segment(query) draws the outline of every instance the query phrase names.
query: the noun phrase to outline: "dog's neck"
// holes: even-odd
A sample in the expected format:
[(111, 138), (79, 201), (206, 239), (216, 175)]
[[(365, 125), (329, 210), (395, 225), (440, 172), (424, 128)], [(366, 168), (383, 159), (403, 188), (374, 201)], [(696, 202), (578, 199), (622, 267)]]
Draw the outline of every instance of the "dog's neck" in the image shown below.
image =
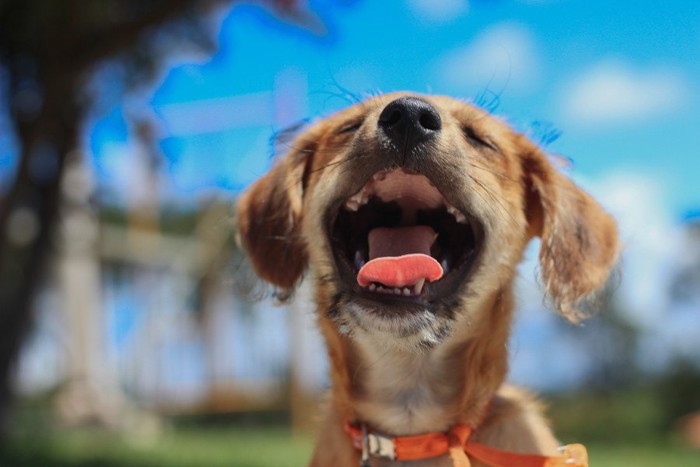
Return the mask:
[[(492, 318), (476, 324), (469, 334), (456, 335), (434, 348), (427, 350), (406, 349), (359, 336), (351, 339), (337, 334), (329, 337), (328, 332), (333, 332), (333, 326), (323, 326), (331, 352), (333, 372), (333, 393), (339, 415), (347, 421), (361, 421), (388, 435), (410, 435), (447, 430), (456, 423), (476, 424), (480, 420), (487, 405), (505, 377), (506, 361), (503, 347), (506, 343), (512, 306), (510, 298), (498, 293), (488, 303), (489, 311), (478, 315)], [(492, 319), (496, 315), (500, 319)]]
[(393, 347), (380, 346), (370, 342), (361, 342), (357, 345), (362, 367), (357, 369), (362, 373), (362, 385), (356, 400), (355, 409), (357, 418), (386, 433), (394, 435), (405, 435), (436, 431), (446, 431), (454, 422), (454, 413), (459, 397), (459, 382), (455, 385), (447, 382), (463, 379), (457, 376), (461, 369), (451, 367), (438, 349), (423, 351)]

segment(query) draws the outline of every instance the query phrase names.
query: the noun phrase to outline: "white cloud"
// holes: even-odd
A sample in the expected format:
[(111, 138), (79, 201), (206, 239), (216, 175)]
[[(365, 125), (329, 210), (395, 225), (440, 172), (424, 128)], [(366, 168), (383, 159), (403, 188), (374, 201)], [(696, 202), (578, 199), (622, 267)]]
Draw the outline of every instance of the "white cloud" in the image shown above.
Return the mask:
[(672, 276), (671, 271), (677, 267), (678, 256), (679, 230), (674, 222), (673, 215), (666, 202), (666, 195), (668, 188), (661, 178), (650, 175), (626, 170), (625, 172), (611, 173), (595, 184), (591, 190), (618, 222), (623, 250), (623, 273), (618, 292), (623, 302), (622, 311), (639, 324), (651, 329), (659, 320), (667, 308), (669, 282)]
[(682, 268), (695, 264), (700, 255), (698, 242), (683, 225), (679, 225), (667, 202), (669, 184), (656, 174), (641, 174), (629, 170), (622, 173), (612, 174), (595, 184), (594, 193), (618, 220), (623, 246), (622, 275), (617, 293), (621, 305), (619, 309), (629, 320), (637, 325), (642, 333), (640, 343), (639, 362), (645, 370), (663, 371), (674, 357), (680, 355), (696, 359), (700, 354), (700, 344), (697, 338), (697, 331), (700, 320), (697, 300), (685, 302), (675, 302), (672, 294), (673, 284)]
[(598, 64), (583, 74), (563, 90), (562, 104), (565, 117), (573, 122), (588, 125), (602, 125), (612, 123), (633, 122), (676, 110), (681, 107), (688, 93), (685, 81), (681, 73), (675, 69), (659, 67), (642, 70), (636, 70), (623, 61), (607, 60)]
[(469, 8), (469, 4), (468, 0), (409, 0), (407, 3), (417, 17), (426, 19), (437, 22), (441, 22), (449, 20), (466, 13)]
[(522, 91), (534, 85), (538, 79), (540, 62), (536, 44), (529, 29), (517, 23), (502, 23), (485, 30), (472, 43), (460, 48), (449, 51), (439, 58), (436, 64), (440, 80), (459, 89), (474, 87), (487, 88), (493, 90), (507, 89), (517, 91)]
[[(585, 188), (617, 219), (622, 245), (621, 275), (616, 290), (618, 312), (641, 331), (639, 361), (646, 370), (662, 370), (674, 355), (687, 355), (696, 358), (700, 349), (696, 336), (698, 319), (697, 304), (691, 304), (692, 310), (684, 313), (679, 308), (671, 309), (669, 289), (678, 268), (689, 254), (689, 245), (683, 242), (683, 233), (667, 203), (668, 182), (657, 175), (628, 169), (614, 173), (610, 173), (599, 179), (575, 179)], [(559, 388), (579, 384), (591, 364), (583, 347), (579, 348), (575, 342), (563, 337), (553, 313), (542, 313), (541, 288), (532, 279), (532, 269), (537, 261), (537, 251), (530, 249), (527, 253), (527, 261), (520, 270), (517, 294), (521, 307), (516, 321), (514, 337), (510, 344), (512, 361), (510, 377), (516, 382), (543, 389)], [(544, 361), (551, 370), (546, 378), (533, 379), (532, 369)]]

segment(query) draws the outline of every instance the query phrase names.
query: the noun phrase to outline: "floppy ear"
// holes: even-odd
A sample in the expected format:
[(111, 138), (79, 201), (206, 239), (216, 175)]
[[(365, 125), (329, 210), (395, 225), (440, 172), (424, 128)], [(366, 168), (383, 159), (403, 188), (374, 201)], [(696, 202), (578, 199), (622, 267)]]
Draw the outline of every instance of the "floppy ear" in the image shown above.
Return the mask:
[(274, 164), (273, 168), (244, 192), (237, 203), (236, 210), (237, 225), (242, 243), (250, 258), (257, 274), (264, 280), (283, 289), (291, 289), (301, 277), (307, 265), (307, 255), (305, 243), (301, 236), (300, 230), (303, 197), (308, 171), (316, 143), (307, 132), (294, 140), (292, 151)]
[(541, 237), (539, 259), (542, 278), (547, 292), (558, 311), (572, 321), (577, 321), (583, 317), (580, 306), (585, 299), (603, 287), (618, 257), (619, 245), (616, 223), (591, 196), (554, 168), (544, 154), (532, 143), (523, 138), (523, 164), (526, 194), (526, 213), (532, 233)]

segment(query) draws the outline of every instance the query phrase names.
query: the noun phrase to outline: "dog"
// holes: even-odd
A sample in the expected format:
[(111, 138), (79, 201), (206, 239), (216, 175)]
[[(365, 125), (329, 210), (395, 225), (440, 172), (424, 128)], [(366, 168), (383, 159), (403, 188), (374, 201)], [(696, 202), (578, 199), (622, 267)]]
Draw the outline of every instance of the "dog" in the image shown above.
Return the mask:
[[(561, 465), (586, 464), (582, 453), (563, 458), (538, 401), (527, 392), (504, 383), (507, 371), (507, 343), (513, 314), (516, 268), (529, 241), (540, 237), (539, 270), (549, 304), (574, 323), (585, 317), (583, 304), (604, 286), (620, 251), (616, 223), (593, 198), (558, 171), (537, 145), (482, 109), (455, 98), (401, 92), (373, 97), (314, 123), (296, 136), (285, 156), (240, 196), (236, 208), (239, 237), (258, 276), (283, 291), (291, 291), (307, 273), (313, 284), (318, 325), (327, 345), (331, 372), (331, 392), (310, 466), (338, 466)], [(530, 458), (542, 460), (542, 464), (523, 463)]]

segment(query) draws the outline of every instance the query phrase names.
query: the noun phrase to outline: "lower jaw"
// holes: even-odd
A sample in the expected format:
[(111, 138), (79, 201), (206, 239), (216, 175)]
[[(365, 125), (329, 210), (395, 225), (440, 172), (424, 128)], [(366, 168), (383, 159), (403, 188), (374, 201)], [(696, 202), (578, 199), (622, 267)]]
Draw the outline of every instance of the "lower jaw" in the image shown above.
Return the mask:
[(408, 313), (422, 311), (432, 307), (428, 299), (428, 296), (424, 294), (408, 296), (378, 293), (362, 289), (356, 293), (356, 300), (369, 307), (379, 307), (400, 312), (403, 310)]
[(445, 335), (454, 319), (427, 303), (413, 302), (398, 297), (391, 300), (380, 300), (356, 295), (342, 306), (335, 322), (342, 328), (340, 332), (353, 336), (360, 334), (373, 340), (380, 344), (393, 343), (401, 346), (412, 345), (423, 345), (422, 341), (434, 343)]

